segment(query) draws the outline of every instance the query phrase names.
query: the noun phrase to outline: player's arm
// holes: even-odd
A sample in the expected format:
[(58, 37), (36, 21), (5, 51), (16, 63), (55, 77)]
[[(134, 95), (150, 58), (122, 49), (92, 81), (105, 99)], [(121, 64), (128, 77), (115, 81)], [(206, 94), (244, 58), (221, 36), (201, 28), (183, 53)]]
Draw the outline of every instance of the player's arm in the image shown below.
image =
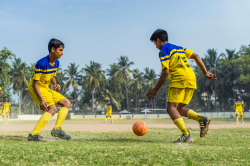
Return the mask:
[(0, 94), (2, 94), (2, 90), (1, 92), (2, 88), (0, 86)]
[(154, 97), (157, 93), (158, 91), (164, 83), (168, 76), (169, 72), (170, 71), (166, 68), (164, 69), (163, 69), (160, 77), (157, 84), (154, 89), (151, 89), (148, 93), (147, 95), (149, 100), (154, 98)]
[(244, 113), (244, 104), (242, 104), (242, 109)]
[(200, 55), (198, 55), (194, 53), (190, 56), (190, 59), (194, 59), (198, 66), (199, 66), (203, 73), (208, 79), (213, 80), (217, 80), (217, 78), (214, 78), (216, 75), (209, 72), (207, 70), (203, 62), (199, 56)]
[(54, 87), (54, 88), (56, 91), (60, 91), (60, 85), (55, 83), (57, 82), (56, 81), (55, 77), (56, 76), (52, 77), (51, 82)]
[(33, 80), (33, 88), (36, 94), (40, 101), (40, 109), (43, 110), (48, 110), (48, 106), (46, 102), (42, 97), (40, 91), (38, 87), (38, 84), (39, 80)]

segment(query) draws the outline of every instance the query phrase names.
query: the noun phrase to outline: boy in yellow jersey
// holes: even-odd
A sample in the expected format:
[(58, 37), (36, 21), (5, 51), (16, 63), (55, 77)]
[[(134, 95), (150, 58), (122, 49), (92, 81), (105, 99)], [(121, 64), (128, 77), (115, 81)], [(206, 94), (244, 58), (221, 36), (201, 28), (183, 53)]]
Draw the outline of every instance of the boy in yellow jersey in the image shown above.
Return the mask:
[[(71, 136), (66, 134), (61, 128), (64, 121), (68, 113), (69, 109), (72, 103), (62, 95), (56, 91), (61, 91), (60, 90), (60, 85), (56, 83), (55, 77), (59, 66), (59, 60), (63, 54), (64, 44), (59, 40), (55, 39), (51, 39), (48, 45), (49, 55), (41, 59), (36, 63), (35, 70), (33, 77), (30, 81), (28, 87), (29, 93), (32, 98), (44, 113), (39, 120), (37, 124), (32, 133), (28, 135), (28, 141), (42, 141), (43, 137), (38, 134), (42, 129), (50, 120), (57, 110), (57, 106), (61, 105), (62, 106), (58, 113), (57, 120), (55, 126), (51, 132), (52, 136), (60, 138), (70, 140)], [(51, 82), (55, 90), (50, 89), (49, 86)]]
[(2, 88), (0, 86), (0, 94), (2, 94)]
[(236, 108), (234, 108), (236, 112), (236, 125), (238, 125), (239, 124), (238, 119), (238, 114), (240, 114), (242, 123), (244, 124), (243, 118), (244, 106), (244, 102), (241, 98), (240, 93), (239, 95), (238, 93), (237, 98), (234, 103)]
[(111, 121), (111, 123), (113, 123), (112, 112), (112, 104), (111, 106), (109, 99), (107, 102), (107, 110), (106, 114), (105, 123), (106, 123), (108, 117), (110, 117)]
[(200, 137), (204, 137), (207, 133), (210, 121), (210, 118), (200, 115), (190, 109), (186, 108), (192, 98), (194, 90), (196, 89), (196, 78), (194, 73), (191, 67), (188, 62), (187, 58), (194, 59), (206, 77), (211, 80), (216, 80), (215, 75), (211, 73), (207, 72), (206, 68), (200, 57), (191, 50), (168, 43), (168, 35), (165, 30), (157, 29), (152, 35), (150, 39), (156, 46), (156, 48), (160, 50), (159, 56), (161, 63), (162, 68), (162, 72), (158, 82), (154, 89), (150, 90), (150, 91), (147, 95), (149, 99), (153, 99), (156, 94), (167, 78), (169, 76), (170, 81), (167, 99), (167, 111), (174, 123), (180, 130), (182, 132), (182, 136), (173, 143), (184, 142), (192, 142), (193, 140), (192, 136), (186, 126), (183, 120), (182, 116), (195, 120), (200, 124)]
[[(11, 104), (11, 102), (7, 99), (9, 98), (5, 97), (5, 101), (3, 103), (3, 113), (2, 113), (4, 124), (8, 125), (9, 115)], [(6, 115), (7, 122), (5, 121), (5, 117)]]

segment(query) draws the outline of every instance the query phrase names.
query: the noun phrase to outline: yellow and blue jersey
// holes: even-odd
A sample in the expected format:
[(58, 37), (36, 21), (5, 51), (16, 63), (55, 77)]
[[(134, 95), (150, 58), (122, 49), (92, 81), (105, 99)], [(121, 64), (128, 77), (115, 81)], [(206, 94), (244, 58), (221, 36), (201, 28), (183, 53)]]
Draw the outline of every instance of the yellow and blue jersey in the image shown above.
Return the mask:
[(188, 62), (187, 58), (190, 58), (194, 51), (178, 46), (174, 45), (170, 43), (167, 43), (162, 46), (161, 52), (160, 50), (159, 55), (162, 67), (162, 70), (166, 68), (169, 70), (169, 76), (170, 82), (169, 87), (182, 88), (190, 88), (195, 89), (197, 88), (196, 83), (196, 76)]
[(1, 86), (0, 88), (0, 92), (2, 90)]
[(110, 111), (112, 111), (112, 106), (109, 102), (109, 104), (107, 104), (107, 112)]
[(59, 65), (59, 61), (57, 58), (55, 61), (55, 65), (53, 67), (49, 64), (50, 62), (50, 60), (49, 55), (41, 59), (36, 63), (35, 70), (33, 77), (30, 81), (29, 84), (29, 86), (32, 86), (33, 82), (33, 80), (39, 80), (38, 85), (47, 88), (49, 88), (50, 83), (52, 78), (55, 76), (56, 76)]
[(243, 111), (243, 109), (244, 101), (241, 99), (237, 100), (237, 98), (234, 103), (236, 107), (235, 110), (238, 111)]
[(0, 115), (3, 109), (3, 104), (0, 104)]
[(11, 102), (9, 101), (6, 102), (5, 100), (3, 103), (3, 108), (4, 112), (8, 112), (10, 110)]

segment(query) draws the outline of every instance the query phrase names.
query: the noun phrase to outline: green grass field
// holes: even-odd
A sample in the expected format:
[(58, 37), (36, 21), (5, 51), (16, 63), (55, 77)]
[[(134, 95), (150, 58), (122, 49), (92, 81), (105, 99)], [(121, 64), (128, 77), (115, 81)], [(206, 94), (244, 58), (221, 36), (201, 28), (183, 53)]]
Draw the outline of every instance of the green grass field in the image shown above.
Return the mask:
[[(208, 134), (203, 139), (199, 138), (199, 131), (196, 129), (191, 131), (195, 141), (189, 144), (172, 144), (171, 141), (175, 140), (181, 135), (178, 129), (150, 128), (149, 132), (143, 137), (135, 136), (132, 132), (78, 132), (68, 131), (73, 137), (71, 141), (66, 141), (51, 137), (49, 131), (42, 131), (41, 134), (48, 140), (45, 142), (28, 142), (27, 139), (28, 132), (17, 132), (13, 135), (4, 135), (0, 136), (0, 165), (88, 165), (250, 165), (250, 132), (249, 128), (219, 129), (210, 129)], [(66, 123), (76, 123), (79, 121), (66, 121)], [(152, 122), (157, 123), (148, 119), (148, 123)], [(220, 122), (220, 120), (215, 120), (215, 122)]]

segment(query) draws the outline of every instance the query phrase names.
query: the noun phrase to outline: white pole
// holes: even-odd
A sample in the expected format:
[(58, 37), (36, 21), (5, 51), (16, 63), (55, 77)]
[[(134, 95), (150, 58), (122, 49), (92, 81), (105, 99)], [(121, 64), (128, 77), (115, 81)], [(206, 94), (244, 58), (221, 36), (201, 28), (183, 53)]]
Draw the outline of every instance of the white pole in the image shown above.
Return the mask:
[(147, 119), (146, 116), (147, 109), (145, 109), (145, 121)]

